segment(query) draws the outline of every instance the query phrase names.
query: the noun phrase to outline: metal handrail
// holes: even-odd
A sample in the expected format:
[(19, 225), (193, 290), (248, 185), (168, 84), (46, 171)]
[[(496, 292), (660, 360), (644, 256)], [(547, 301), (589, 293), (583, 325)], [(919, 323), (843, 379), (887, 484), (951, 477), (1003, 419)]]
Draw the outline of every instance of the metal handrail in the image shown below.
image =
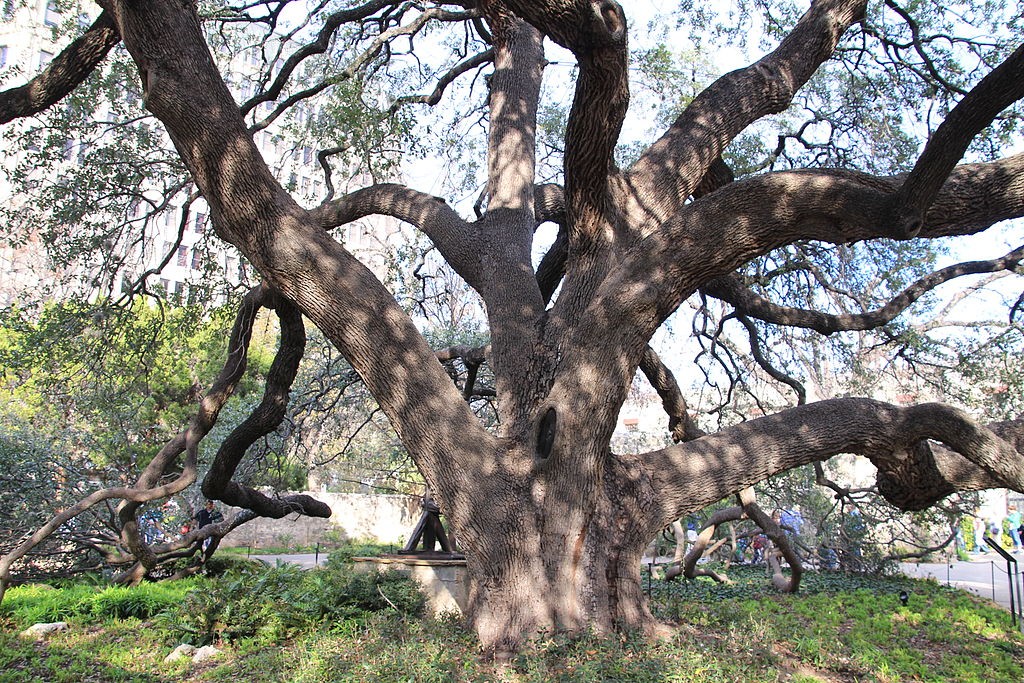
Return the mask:
[[(1007, 573), (1009, 585), (1010, 607), (1012, 624), (1016, 627), (1017, 623), (1018, 611), (1022, 609), (1021, 604), (1022, 599), (1017, 584), (1018, 568), (1017, 570), (1018, 561), (997, 542), (988, 535), (984, 535), (983, 539), (986, 544), (997, 552), (1007, 563)], [(1015, 602), (1015, 588), (1017, 593)]]

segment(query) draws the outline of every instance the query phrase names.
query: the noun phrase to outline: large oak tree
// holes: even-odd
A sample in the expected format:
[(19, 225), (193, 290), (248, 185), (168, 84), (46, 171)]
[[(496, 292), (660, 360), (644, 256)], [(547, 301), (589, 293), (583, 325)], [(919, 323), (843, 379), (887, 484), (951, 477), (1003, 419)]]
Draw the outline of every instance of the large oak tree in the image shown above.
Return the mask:
[[(955, 492), (1002, 486), (1024, 491), (1021, 423), (980, 424), (961, 410), (938, 403), (901, 407), (863, 397), (812, 402), (705, 435), (692, 421), (677, 387), (648, 344), (667, 318), (694, 294), (721, 299), (746, 318), (830, 333), (884, 325), (937, 283), (965, 273), (1014, 269), (1020, 256), (940, 272), (913, 285), (879, 310), (832, 315), (780, 305), (755, 292), (737, 270), (780, 247), (811, 240), (837, 245), (877, 239), (906, 240), (973, 234), (1024, 213), (1024, 154), (962, 164), (970, 143), (1024, 95), (1024, 48), (1018, 48), (965, 91), (922, 147), (909, 172), (886, 177), (842, 168), (775, 170), (735, 178), (722, 158), (731, 142), (764, 118), (785, 111), (866, 12), (866, 0), (816, 0), (763, 59), (714, 80), (626, 169), (617, 167), (614, 154), (629, 104), (628, 12), (612, 0), (470, 0), (430, 8), (428, 20), (472, 22), (491, 44), (488, 51), (461, 63), (439, 82), (436, 101), (449, 81), (485, 62), (494, 64), (488, 81), (487, 192), (477, 219), (468, 221), (440, 199), (397, 184), (372, 184), (309, 210), (300, 206), (271, 174), (208, 48), (196, 6), (187, 0), (102, 0), (103, 13), (92, 29), (28, 88), (3, 100), (5, 121), (43, 109), (76, 84), (119, 39), (138, 68), (146, 108), (161, 121), (210, 208), (215, 233), (244, 253), (264, 279), (267, 297), (293, 328), (300, 311), (338, 347), (386, 413), (454, 528), (467, 557), (472, 584), (468, 616), (485, 647), (500, 654), (541, 629), (656, 628), (640, 587), (640, 557), (649, 539), (682, 515), (734, 494), (781, 471), (848, 452), (867, 456), (877, 468), (879, 490), (903, 509), (922, 509)], [(491, 334), (486, 358), (495, 379), (499, 427), (486, 431), (414, 323), (381, 282), (330, 233), (339, 226), (375, 213), (414, 224), (483, 300)], [(545, 38), (573, 52), (579, 67), (564, 137), (563, 186), (537, 183), (537, 139)], [(661, 390), (678, 444), (636, 456), (614, 453), (608, 444), (638, 368)], [(324, 15), (320, 38), (305, 54), (322, 51), (338, 27), (351, 20), (384, 32), (401, 14), (395, 1), (373, 0)], [(532, 261), (535, 231), (546, 220), (559, 224), (559, 236), (537, 268)], [(267, 86), (264, 101), (273, 101), (302, 58), (298, 51)], [(223, 484), (231, 468), (206, 490), (259, 509), (261, 502)], [(175, 458), (206, 432), (197, 428), (167, 453)], [(216, 418), (215, 391), (204, 402), (205, 419)], [(746, 494), (740, 502), (755, 521), (763, 516)], [(286, 374), (271, 396), (287, 395)], [(155, 486), (154, 476), (123, 495)], [(896, 53), (918, 45), (889, 45)], [(475, 368), (485, 357), (467, 354)]]

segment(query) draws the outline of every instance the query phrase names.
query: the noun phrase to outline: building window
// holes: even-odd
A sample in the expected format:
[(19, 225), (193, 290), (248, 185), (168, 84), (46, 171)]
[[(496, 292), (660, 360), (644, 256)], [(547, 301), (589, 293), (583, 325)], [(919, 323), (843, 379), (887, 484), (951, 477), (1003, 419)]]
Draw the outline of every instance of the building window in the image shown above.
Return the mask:
[(195, 232), (200, 234), (205, 232), (207, 222), (207, 218), (206, 214), (201, 212), (197, 212), (195, 217), (194, 228)]
[(0, 68), (4, 67), (7, 63), (8, 53), (8, 48), (5, 44), (4, 46), (0, 46)]
[(45, 51), (39, 51), (39, 69), (41, 70), (45, 68), (52, 60), (54, 55), (52, 53)]
[(202, 265), (202, 256), (200, 250), (196, 249), (193, 249), (191, 264), (192, 269), (201, 269)]
[(165, 278), (160, 278), (160, 286), (166, 294), (170, 291), (170, 284), (169, 280)]
[(188, 249), (185, 245), (180, 245), (177, 250), (177, 265), (183, 267), (187, 265), (188, 260)]
[(55, 27), (59, 22), (61, 17), (57, 7), (56, 2), (47, 2), (47, 3), (44, 15), (44, 23), (46, 26)]
[(305, 146), (303, 149), (303, 163), (308, 164), (312, 163), (313, 157), (313, 149), (309, 146)]

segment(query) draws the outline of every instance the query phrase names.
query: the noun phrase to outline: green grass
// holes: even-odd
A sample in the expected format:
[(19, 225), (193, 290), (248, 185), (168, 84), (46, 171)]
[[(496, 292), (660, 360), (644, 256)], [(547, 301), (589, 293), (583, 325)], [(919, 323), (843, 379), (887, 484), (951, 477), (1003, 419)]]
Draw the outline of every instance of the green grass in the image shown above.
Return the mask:
[[(479, 658), (475, 638), (456, 621), (420, 619), (399, 578), (376, 583), (354, 576), (339, 560), (330, 569), (304, 573), (284, 568), (235, 572), (219, 578), (114, 590), (100, 586), (24, 587), (11, 589), (0, 610), (0, 681), (259, 681), (309, 683), (336, 681), (510, 681), (524, 683), (587, 681), (713, 682), (826, 681), (1024, 681), (1024, 638), (1011, 626), (1008, 613), (972, 596), (928, 582), (899, 578), (869, 578), (836, 574), (806, 575), (800, 595), (782, 595), (767, 589), (761, 572), (733, 570), (734, 586), (719, 586), (704, 580), (668, 584), (654, 581), (650, 590), (659, 616), (676, 625), (672, 639), (652, 642), (635, 635), (566, 637), (556, 634), (540, 638), (499, 672)], [(189, 632), (213, 639), (227, 654), (221, 659), (194, 668), (188, 661), (166, 666), (162, 660)], [(68, 620), (72, 628), (42, 643), (21, 640), (16, 633), (40, 615)], [(409, 608), (401, 613), (372, 599), (381, 592)], [(140, 616), (129, 612), (162, 603), (158, 613)], [(899, 590), (910, 592), (909, 605), (899, 603)]]

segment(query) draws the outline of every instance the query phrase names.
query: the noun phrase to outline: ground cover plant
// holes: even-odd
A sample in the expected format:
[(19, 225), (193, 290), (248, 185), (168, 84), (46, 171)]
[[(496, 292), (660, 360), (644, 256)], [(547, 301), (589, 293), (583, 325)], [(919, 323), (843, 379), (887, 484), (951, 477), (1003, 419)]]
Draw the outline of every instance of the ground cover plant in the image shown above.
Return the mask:
[[(1012, 627), (1007, 612), (961, 591), (901, 577), (871, 577), (833, 573), (808, 573), (797, 596), (766, 591), (761, 568), (732, 568), (733, 585), (718, 585), (708, 579), (667, 583), (655, 578), (650, 585), (652, 609), (671, 626), (671, 636), (655, 642), (634, 631), (613, 636), (544, 634), (500, 668), (482, 659), (478, 642), (457, 618), (430, 619), (418, 616), (422, 603), (410, 582), (398, 576), (356, 575), (341, 561), (329, 568), (303, 572), (288, 566), (123, 589), (137, 604), (165, 603), (160, 613), (144, 617), (130, 615), (102, 595), (111, 589), (94, 585), (14, 588), (0, 615), (0, 681), (283, 681), (302, 683), (334, 681), (698, 681), (1019, 681), (1024, 679), (1024, 637)], [(224, 655), (205, 664), (162, 663), (173, 647), (182, 641), (216, 644)], [(72, 628), (42, 643), (16, 636), (39, 615), (68, 619)], [(898, 597), (901, 590), (910, 596), (905, 606)]]

